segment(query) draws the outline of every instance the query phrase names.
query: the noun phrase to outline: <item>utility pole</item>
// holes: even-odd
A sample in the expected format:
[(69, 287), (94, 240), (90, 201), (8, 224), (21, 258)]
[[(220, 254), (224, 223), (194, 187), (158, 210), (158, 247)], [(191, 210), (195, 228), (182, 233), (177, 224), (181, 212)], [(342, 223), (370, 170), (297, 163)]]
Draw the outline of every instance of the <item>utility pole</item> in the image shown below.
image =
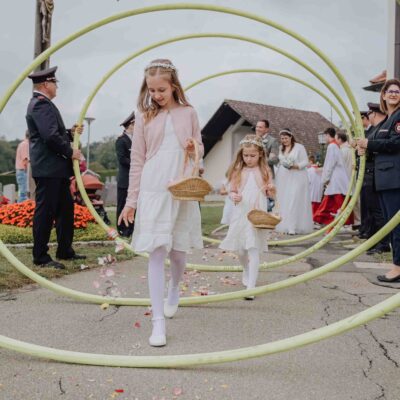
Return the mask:
[(395, 37), (394, 48), (395, 46), (394, 53), (394, 77), (398, 79), (400, 79), (400, 1), (396, 1), (395, 23)]
[[(52, 16), (54, 9), (54, 0), (36, 0), (35, 19), (34, 51), (34, 58), (35, 58), (51, 46), (51, 28)], [(36, 71), (42, 70), (48, 68), (50, 60), (46, 59), (41, 65), (36, 68)]]
[(388, 0), (388, 48), (387, 55), (388, 53), (387, 66), (387, 79), (396, 78), (400, 78), (400, 0)]
[(89, 169), (90, 157), (90, 129), (91, 123), (96, 119), (93, 117), (86, 117), (83, 119), (87, 122), (88, 126), (88, 135), (87, 146), (86, 157), (86, 161), (87, 169)]
[[(34, 47), (34, 59), (51, 46), (51, 28), (52, 16), (54, 8), (54, 0), (36, 0), (35, 13), (35, 24)], [(32, 175), (31, 169), (29, 164), (28, 171), (28, 179), (29, 195), (30, 199), (35, 200), (36, 185)], [(47, 59), (35, 69), (35, 72), (49, 68), (50, 59)]]

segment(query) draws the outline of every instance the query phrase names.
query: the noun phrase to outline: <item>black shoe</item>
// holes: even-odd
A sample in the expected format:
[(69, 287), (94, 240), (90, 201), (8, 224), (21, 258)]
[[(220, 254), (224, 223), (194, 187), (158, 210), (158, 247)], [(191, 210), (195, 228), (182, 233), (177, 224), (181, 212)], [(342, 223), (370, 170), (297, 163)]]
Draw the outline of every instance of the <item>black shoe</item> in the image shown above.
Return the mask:
[(400, 282), (400, 275), (397, 276), (393, 278), (388, 278), (384, 275), (379, 275), (378, 277), (377, 275), (377, 280), (383, 282)]
[(65, 266), (63, 264), (53, 260), (50, 261), (39, 265), (41, 269), (42, 268), (48, 268), (61, 269), (65, 269)]
[(369, 255), (378, 254), (387, 253), (385, 252), (390, 252), (391, 250), (389, 246), (378, 246), (373, 248), (372, 248), (368, 250), (366, 254)]
[(75, 254), (71, 256), (63, 257), (57, 256), (57, 259), (68, 260), (81, 260), (86, 259), (86, 255), (76, 254), (75, 252)]
[(255, 296), (247, 296), (243, 298), (246, 300), (251, 301), (255, 299)]

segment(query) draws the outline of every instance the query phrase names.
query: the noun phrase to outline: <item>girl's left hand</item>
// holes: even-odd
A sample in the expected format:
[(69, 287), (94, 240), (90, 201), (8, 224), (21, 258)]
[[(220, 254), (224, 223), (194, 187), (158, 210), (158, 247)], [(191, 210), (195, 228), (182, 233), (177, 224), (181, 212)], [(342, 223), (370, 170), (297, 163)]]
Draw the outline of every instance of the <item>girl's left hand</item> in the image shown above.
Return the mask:
[(194, 145), (194, 140), (192, 138), (188, 138), (187, 140), (186, 138), (185, 149), (188, 153), (194, 153), (195, 148)]
[(266, 192), (266, 193), (268, 196), (273, 198), (275, 194), (276, 190), (276, 188), (274, 184), (270, 183), (271, 184), (267, 184), (265, 188)]

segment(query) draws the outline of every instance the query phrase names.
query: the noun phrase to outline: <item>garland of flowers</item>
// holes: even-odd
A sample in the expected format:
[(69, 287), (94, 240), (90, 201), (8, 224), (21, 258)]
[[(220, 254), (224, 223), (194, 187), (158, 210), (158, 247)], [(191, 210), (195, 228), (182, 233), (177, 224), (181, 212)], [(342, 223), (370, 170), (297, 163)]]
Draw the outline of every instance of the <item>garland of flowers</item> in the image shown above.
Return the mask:
[[(34, 200), (27, 200), (23, 202), (0, 206), (0, 224), (11, 225), (23, 228), (32, 227), (35, 204)], [(74, 204), (74, 228), (86, 228), (89, 222), (95, 222), (95, 220), (89, 211), (86, 207)]]

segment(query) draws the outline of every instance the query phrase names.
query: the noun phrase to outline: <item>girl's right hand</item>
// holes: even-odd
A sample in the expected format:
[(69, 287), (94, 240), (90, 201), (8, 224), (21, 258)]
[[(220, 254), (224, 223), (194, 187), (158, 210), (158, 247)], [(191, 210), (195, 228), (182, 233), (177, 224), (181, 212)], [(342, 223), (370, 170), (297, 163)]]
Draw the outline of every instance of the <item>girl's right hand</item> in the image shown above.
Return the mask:
[(231, 200), (236, 204), (239, 203), (242, 199), (242, 195), (239, 194), (235, 192), (231, 192), (230, 195)]
[(125, 206), (120, 215), (118, 219), (118, 220), (117, 224), (120, 225), (122, 221), (124, 222), (127, 227), (134, 222), (135, 210), (135, 209), (131, 207)]

